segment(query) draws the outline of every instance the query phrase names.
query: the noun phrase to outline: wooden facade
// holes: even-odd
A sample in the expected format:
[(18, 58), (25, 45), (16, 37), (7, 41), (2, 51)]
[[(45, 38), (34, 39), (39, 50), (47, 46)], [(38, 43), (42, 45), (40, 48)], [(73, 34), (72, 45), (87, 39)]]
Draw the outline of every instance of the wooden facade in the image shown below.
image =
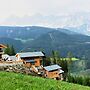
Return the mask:
[(2, 49), (6, 48), (6, 46), (2, 44), (0, 44), (0, 61), (2, 58), (3, 53), (4, 55), (4, 50)]
[(46, 73), (46, 77), (51, 78), (59, 78), (60, 77), (58, 71), (56, 70), (54, 71), (45, 71)]
[(22, 59), (24, 64), (24, 66), (29, 67), (31, 67), (33, 65), (37, 67), (38, 67), (43, 64), (42, 63), (43, 58), (39, 57), (33, 57), (28, 59), (26, 58)]

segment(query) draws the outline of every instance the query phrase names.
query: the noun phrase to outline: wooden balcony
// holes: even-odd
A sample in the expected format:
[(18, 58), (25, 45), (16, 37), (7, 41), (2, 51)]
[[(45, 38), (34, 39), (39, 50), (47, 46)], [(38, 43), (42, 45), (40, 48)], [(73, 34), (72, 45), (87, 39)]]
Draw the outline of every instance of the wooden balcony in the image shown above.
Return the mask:
[(4, 52), (2, 51), (0, 51), (0, 54), (4, 54)]

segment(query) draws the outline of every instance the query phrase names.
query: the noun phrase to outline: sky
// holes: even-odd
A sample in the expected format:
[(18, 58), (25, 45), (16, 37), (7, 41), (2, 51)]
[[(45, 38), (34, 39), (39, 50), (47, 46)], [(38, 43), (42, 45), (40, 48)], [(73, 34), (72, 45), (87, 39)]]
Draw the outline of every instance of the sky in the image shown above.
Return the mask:
[(53, 16), (61, 15), (65, 15), (74, 13), (83, 12), (89, 12), (90, 10), (90, 0), (0, 0), (0, 23), (1, 23), (9, 17), (13, 17), (17, 16), (21, 18), (21, 17), (28, 16), (36, 15), (40, 14), (45, 15), (55, 15)]

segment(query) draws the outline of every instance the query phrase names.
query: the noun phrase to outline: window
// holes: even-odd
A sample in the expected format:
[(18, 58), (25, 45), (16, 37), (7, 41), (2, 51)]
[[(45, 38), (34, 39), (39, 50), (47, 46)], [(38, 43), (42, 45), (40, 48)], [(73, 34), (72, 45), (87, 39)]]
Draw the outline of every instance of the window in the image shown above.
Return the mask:
[(32, 65), (36, 64), (34, 63), (36, 62), (31, 62)]

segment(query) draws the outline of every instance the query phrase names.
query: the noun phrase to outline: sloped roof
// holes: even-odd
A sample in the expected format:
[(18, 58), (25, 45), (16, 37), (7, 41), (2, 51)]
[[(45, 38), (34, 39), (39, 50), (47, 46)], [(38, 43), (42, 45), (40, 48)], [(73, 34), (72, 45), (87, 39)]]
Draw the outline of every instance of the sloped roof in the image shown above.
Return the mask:
[(62, 70), (60, 70), (59, 73), (64, 73), (64, 71)]
[(0, 48), (6, 48), (8, 47), (2, 44), (0, 44)]
[(30, 57), (35, 57), (42, 56), (43, 58), (44, 54), (41, 52), (21, 52), (23, 53), (18, 53), (16, 54), (20, 55), (21, 58)]
[(49, 71), (56, 70), (62, 68), (60, 66), (56, 64), (57, 65), (53, 65), (44, 67), (45, 70)]

